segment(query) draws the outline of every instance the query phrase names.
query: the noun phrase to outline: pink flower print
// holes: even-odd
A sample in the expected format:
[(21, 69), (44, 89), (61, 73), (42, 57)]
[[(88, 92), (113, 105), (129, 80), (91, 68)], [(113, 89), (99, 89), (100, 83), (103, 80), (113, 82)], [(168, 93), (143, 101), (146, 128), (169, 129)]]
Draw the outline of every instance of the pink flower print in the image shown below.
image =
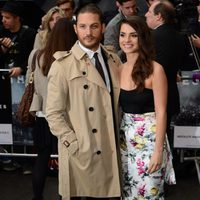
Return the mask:
[(130, 142), (133, 147), (135, 147), (138, 143), (132, 139), (130, 139)]
[(137, 162), (137, 164), (138, 168), (137, 166), (138, 171), (138, 175), (144, 174), (145, 172), (144, 166), (144, 162), (142, 161), (140, 160), (142, 159), (138, 159)]
[(142, 117), (133, 117), (133, 120), (136, 121), (144, 121), (144, 118)]
[(136, 133), (137, 133), (142, 136), (143, 136), (143, 135), (145, 128), (143, 124), (142, 126), (140, 126), (136, 129)]
[(140, 187), (139, 188), (139, 194), (144, 197), (145, 189), (145, 185), (144, 185)]

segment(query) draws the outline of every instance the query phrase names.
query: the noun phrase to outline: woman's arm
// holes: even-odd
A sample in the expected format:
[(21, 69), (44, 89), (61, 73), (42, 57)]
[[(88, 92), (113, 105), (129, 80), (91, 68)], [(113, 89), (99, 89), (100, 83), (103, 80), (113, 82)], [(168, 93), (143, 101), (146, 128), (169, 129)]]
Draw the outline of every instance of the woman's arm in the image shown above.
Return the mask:
[(165, 137), (166, 131), (167, 111), (166, 113), (167, 103), (167, 79), (164, 72), (163, 67), (159, 64), (155, 62), (153, 63), (154, 67), (154, 70), (152, 78), (152, 87), (154, 95), (154, 101), (156, 117), (156, 137), (155, 148), (152, 156), (150, 162), (148, 172), (152, 173), (160, 168), (162, 164), (163, 154), (163, 148)]

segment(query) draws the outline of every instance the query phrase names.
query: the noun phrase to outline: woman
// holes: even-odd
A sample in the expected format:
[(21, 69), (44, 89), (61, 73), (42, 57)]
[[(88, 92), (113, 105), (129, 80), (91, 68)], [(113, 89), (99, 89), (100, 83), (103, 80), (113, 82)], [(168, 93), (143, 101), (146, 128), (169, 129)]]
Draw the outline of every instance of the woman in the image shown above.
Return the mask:
[(153, 60), (154, 56), (154, 50), (152, 44), (150, 32), (143, 18), (136, 16), (129, 18), (123, 20), (120, 29), (119, 44), (126, 56), (127, 62), (126, 62), (120, 66), (120, 85), (121, 89), (120, 94), (120, 105), (123, 112), (123, 116), (121, 126), (120, 137), (121, 145), (120, 143), (123, 177), (123, 184), (124, 198), (132, 200), (135, 199), (149, 199), (154, 200), (163, 199), (163, 188), (164, 180), (171, 184), (175, 183), (175, 178), (171, 160), (171, 156), (166, 137), (166, 114), (167, 92), (167, 80), (162, 66)]
[[(29, 66), (31, 66), (32, 59), (35, 52), (37, 53), (36, 66), (34, 73), (34, 83), (35, 91), (33, 99), (31, 106), (30, 111), (36, 117), (36, 121), (33, 133), (34, 141), (34, 145), (36, 146), (38, 155), (34, 168), (33, 173), (33, 190), (34, 196), (33, 200), (43, 200), (43, 192), (48, 169), (48, 163), (51, 153), (57, 153), (57, 141), (56, 137), (51, 134), (48, 124), (45, 118), (45, 113), (47, 90), (47, 76), (50, 69), (51, 65), (54, 60), (53, 54), (57, 51), (69, 51), (77, 39), (74, 31), (72, 22), (67, 20), (66, 18), (61, 18), (63, 19), (59, 19), (55, 26), (52, 30), (45, 46), (42, 50), (37, 51), (33, 50), (29, 58)], [(27, 77), (29, 77), (30, 72), (30, 68), (28, 68)]]
[(45, 16), (42, 17), (41, 22), (42, 20), (41, 28), (42, 28), (36, 35), (34, 45), (34, 49), (42, 49), (45, 45), (50, 33), (52, 29), (56, 23), (60, 18), (64, 18), (65, 17), (65, 13), (62, 10), (62, 9), (56, 6), (54, 7), (53, 7), (47, 12)]

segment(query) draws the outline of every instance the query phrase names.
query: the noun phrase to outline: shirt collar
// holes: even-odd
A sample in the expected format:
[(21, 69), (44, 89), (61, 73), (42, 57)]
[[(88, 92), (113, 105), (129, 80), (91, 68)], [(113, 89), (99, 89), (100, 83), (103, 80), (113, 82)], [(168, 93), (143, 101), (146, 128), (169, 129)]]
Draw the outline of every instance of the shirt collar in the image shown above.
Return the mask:
[(165, 23), (161, 23), (155, 27), (153, 28), (156, 29)]
[(88, 54), (89, 59), (92, 59), (94, 55), (94, 53), (96, 53), (96, 52), (100, 54), (101, 54), (101, 51), (100, 44), (97, 50), (95, 52), (85, 47), (79, 42), (81, 41), (78, 41), (78, 44), (83, 51), (86, 52), (87, 56)]

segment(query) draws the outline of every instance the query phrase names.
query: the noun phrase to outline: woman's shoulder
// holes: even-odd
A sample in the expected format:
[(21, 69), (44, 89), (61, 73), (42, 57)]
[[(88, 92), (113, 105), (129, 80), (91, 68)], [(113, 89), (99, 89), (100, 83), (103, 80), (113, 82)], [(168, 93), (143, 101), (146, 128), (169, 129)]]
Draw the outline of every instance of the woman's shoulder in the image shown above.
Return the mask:
[(158, 73), (163, 73), (164, 71), (164, 70), (163, 66), (154, 60), (152, 61), (153, 69), (153, 74)]
[(161, 81), (166, 81), (167, 79), (166, 80), (166, 75), (164, 69), (162, 65), (155, 61), (153, 61), (153, 74), (152, 79), (153, 77), (153, 82), (159, 80), (158, 82)]

